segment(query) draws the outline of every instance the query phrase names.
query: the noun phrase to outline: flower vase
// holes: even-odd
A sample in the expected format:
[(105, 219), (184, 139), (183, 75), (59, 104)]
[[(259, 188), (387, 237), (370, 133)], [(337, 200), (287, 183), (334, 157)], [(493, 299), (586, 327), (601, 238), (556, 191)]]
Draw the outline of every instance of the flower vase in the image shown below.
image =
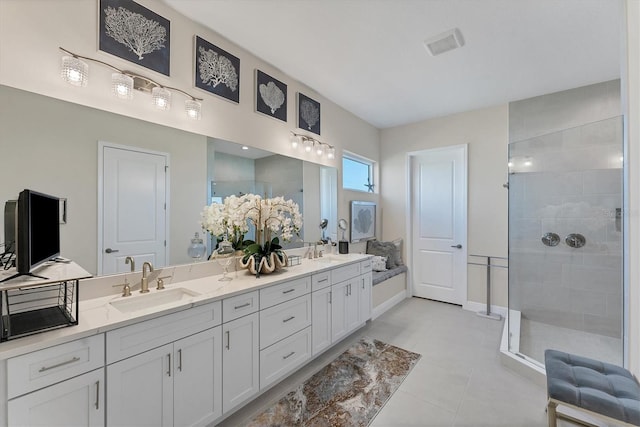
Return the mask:
[(256, 267), (256, 256), (249, 256), (245, 263), (244, 259), (240, 259), (240, 266), (247, 269), (252, 274), (259, 276), (259, 274), (268, 274), (286, 266), (287, 262), (287, 258), (286, 254), (282, 253), (282, 258), (272, 251), (268, 256), (259, 257), (258, 265)]

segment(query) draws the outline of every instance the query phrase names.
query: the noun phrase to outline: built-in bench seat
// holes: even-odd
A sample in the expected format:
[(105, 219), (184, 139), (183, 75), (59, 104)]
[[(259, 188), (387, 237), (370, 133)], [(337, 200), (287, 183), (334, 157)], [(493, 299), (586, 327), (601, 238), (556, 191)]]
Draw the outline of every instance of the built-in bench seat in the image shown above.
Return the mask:
[(373, 271), (373, 287), (380, 283), (397, 275), (408, 272), (408, 269), (406, 265), (402, 265), (383, 271)]

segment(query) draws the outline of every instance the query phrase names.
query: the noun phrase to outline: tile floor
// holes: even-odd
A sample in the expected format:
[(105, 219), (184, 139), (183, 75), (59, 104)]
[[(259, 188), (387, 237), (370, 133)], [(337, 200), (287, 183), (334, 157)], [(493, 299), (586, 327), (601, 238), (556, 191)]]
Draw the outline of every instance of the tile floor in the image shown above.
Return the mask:
[[(325, 353), (221, 423), (220, 426), (242, 426), (257, 413), (270, 406), (296, 384), (314, 373), (364, 335), (422, 354), (421, 360), (372, 422), (371, 427), (446, 426), (474, 426), (543, 427), (547, 425), (545, 412), (546, 392), (544, 388), (501, 365), (499, 351), (503, 322), (483, 318), (458, 306), (416, 298), (405, 300)], [(559, 426), (571, 425), (560, 421)]]
[(552, 348), (618, 365), (623, 365), (623, 344), (622, 339), (575, 330), (530, 320), (523, 317), (521, 321), (520, 352), (544, 364), (544, 349)]

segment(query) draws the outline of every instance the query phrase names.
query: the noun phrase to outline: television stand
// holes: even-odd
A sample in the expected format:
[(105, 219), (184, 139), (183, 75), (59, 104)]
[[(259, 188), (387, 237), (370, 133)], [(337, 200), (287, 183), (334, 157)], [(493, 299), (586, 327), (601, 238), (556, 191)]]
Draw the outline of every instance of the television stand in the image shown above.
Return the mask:
[(36, 272), (45, 275), (49, 278), (32, 274), (15, 274), (0, 280), (0, 326), (0, 343), (6, 341), (41, 332), (78, 324), (79, 286), (80, 279), (92, 277), (89, 273), (73, 262), (68, 263), (55, 263), (44, 266)]
[(16, 274), (0, 280), (0, 283), (19, 277), (24, 276), (28, 276), (45, 280), (47, 280), (50, 278), (30, 273), (16, 273)]

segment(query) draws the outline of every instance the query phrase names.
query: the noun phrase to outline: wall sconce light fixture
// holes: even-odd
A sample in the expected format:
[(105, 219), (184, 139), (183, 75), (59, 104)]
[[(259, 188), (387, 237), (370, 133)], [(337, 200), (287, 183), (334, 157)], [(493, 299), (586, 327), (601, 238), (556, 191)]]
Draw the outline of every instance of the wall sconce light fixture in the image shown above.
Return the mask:
[(298, 149), (301, 145), (307, 153), (314, 151), (317, 156), (322, 156), (326, 154), (328, 159), (335, 159), (335, 147), (317, 140), (311, 137), (304, 135), (296, 133), (292, 131), (291, 134), (290, 141), (292, 149)]
[(89, 66), (84, 60), (101, 64), (114, 70), (111, 79), (112, 91), (117, 98), (128, 100), (133, 98), (134, 89), (147, 93), (151, 93), (154, 105), (161, 110), (170, 110), (171, 104), (172, 92), (179, 92), (188, 98), (185, 102), (185, 109), (188, 119), (201, 120), (201, 103), (203, 99), (195, 97), (177, 88), (162, 85), (149, 78), (130, 71), (122, 70), (103, 61), (84, 56), (78, 55), (60, 47), (68, 56), (63, 56), (62, 61), (61, 77), (68, 83), (76, 86), (87, 87)]

